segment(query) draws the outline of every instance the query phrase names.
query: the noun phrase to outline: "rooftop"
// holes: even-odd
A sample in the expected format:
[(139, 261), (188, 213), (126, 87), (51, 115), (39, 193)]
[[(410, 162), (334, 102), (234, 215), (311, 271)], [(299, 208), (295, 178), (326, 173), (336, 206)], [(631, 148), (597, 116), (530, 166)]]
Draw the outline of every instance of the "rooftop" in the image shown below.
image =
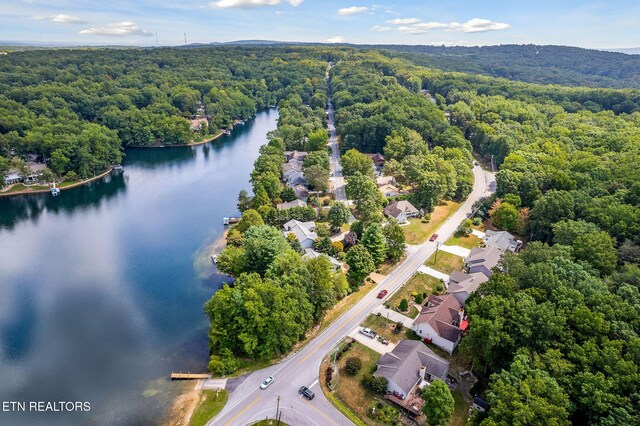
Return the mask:
[(423, 307), (419, 315), (414, 322), (415, 324), (427, 323), (443, 338), (451, 342), (456, 342), (460, 339), (461, 331), (459, 326), (461, 318), (462, 306), (452, 294), (448, 294), (443, 296), (429, 296), (427, 305)]

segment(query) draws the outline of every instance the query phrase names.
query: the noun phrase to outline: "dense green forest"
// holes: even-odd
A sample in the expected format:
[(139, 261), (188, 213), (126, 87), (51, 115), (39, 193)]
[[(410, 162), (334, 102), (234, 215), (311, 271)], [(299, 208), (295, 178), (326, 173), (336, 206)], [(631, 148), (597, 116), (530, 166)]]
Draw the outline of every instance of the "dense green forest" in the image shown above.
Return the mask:
[(396, 45), (379, 45), (374, 47), (401, 52), (399, 56), (410, 60), (419, 65), (449, 71), (456, 71), (473, 74), (480, 74), (533, 83), (574, 86), (624, 88), (640, 88), (640, 55), (634, 55), (564, 46), (542, 45), (508, 45), (473, 47), (452, 46)]
[(281, 48), (221, 47), (208, 49), (48, 50), (14, 52), (0, 58), (0, 172), (8, 170), (11, 157), (35, 154), (47, 159), (53, 172), (59, 175), (73, 174), (85, 178), (121, 160), (123, 147), (180, 144), (189, 142), (194, 136), (186, 119), (194, 115), (201, 104), (210, 120), (208, 131), (212, 134), (238, 120), (248, 119), (260, 108), (275, 104), (293, 93), (298, 93), (306, 103), (311, 100), (305, 97), (313, 83), (312, 76), (322, 76), (327, 62), (332, 56), (324, 51)]

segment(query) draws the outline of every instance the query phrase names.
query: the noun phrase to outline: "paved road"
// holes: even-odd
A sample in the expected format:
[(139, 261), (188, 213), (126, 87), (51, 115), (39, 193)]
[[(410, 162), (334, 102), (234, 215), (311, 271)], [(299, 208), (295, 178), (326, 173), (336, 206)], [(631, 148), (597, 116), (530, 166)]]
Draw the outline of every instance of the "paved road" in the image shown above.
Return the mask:
[(331, 162), (331, 174), (330, 179), (335, 197), (337, 201), (347, 202), (345, 190), (345, 182), (342, 173), (342, 168), (340, 162), (340, 156), (336, 131), (335, 127), (334, 110), (331, 98), (329, 97), (327, 109), (328, 117), (328, 126), (330, 134), (329, 144), (331, 148), (331, 154), (330, 158)]
[[(229, 397), (228, 403), (219, 415), (210, 421), (207, 425), (243, 426), (268, 417), (273, 418), (276, 412), (276, 399), (280, 396), (280, 405), (283, 415), (282, 420), (288, 423), (302, 426), (309, 425), (348, 425), (353, 424), (339, 412), (323, 395), (318, 385), (319, 367), (323, 357), (333, 349), (337, 343), (366, 318), (369, 313), (383, 302), (375, 297), (381, 289), (387, 289), (391, 294), (399, 287), (435, 252), (436, 243), (428, 241), (412, 250), (405, 261), (383, 280), (359, 302), (298, 352), (291, 355), (281, 363), (250, 374), (246, 379)], [(463, 205), (437, 231), (439, 235), (438, 241), (443, 242), (453, 235), (459, 224), (471, 211), (474, 202), (489, 193), (495, 186), (492, 176), (477, 166), (473, 170), (475, 179), (473, 190)], [(298, 388), (303, 385), (310, 387), (315, 393), (315, 399), (308, 401), (298, 395)], [(267, 390), (259, 390), (260, 381), (272, 374), (276, 380)]]

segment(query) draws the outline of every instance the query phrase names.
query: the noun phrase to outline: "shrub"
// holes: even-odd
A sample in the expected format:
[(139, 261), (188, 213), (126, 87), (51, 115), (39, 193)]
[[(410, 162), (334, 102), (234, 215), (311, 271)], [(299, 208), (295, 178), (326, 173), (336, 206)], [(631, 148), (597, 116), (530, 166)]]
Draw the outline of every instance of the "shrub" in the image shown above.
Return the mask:
[(327, 198), (322, 201), (322, 205), (325, 206), (329, 206), (331, 204), (331, 200)]
[(346, 365), (345, 369), (347, 373), (348, 374), (352, 376), (356, 375), (360, 370), (362, 366), (362, 362), (360, 358), (355, 357), (351, 357), (346, 360)]
[(422, 294), (423, 298), (423, 300), (428, 298), (428, 296), (427, 292), (423, 292)]
[(402, 321), (401, 323), (400, 321), (395, 324), (394, 333), (400, 333), (402, 331), (403, 327)]
[(387, 385), (387, 379), (383, 377), (375, 377), (371, 375), (367, 375), (361, 380), (361, 384), (366, 388), (376, 393), (382, 394), (386, 393)]
[(444, 289), (444, 287), (442, 283), (438, 283), (440, 284), (437, 284), (435, 288), (438, 293), (442, 292)]
[(409, 306), (408, 303), (409, 302), (405, 299), (402, 299), (399, 305), (400, 312), (401, 311), (407, 311)]
[(420, 292), (415, 298), (415, 303), (418, 304), (422, 304), (424, 300), (424, 298), (422, 294)]
[(414, 298), (419, 294), (417, 292), (412, 292), (411, 294)]
[(336, 251), (337, 252), (339, 253), (344, 251), (344, 247), (343, 243), (339, 241), (334, 241), (336, 242), (332, 242), (332, 245)]
[(482, 218), (478, 217), (474, 217), (472, 221), (473, 225), (475, 225), (476, 226), (481, 224), (482, 222)]

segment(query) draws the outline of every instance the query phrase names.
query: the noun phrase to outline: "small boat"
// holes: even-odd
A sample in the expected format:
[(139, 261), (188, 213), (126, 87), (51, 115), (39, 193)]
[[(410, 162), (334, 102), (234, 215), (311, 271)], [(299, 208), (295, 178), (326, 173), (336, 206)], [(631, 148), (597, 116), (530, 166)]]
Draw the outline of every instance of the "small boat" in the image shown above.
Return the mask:
[(228, 135), (232, 134), (231, 133), (231, 131), (227, 129), (228, 130), (224, 130), (223, 133), (223, 134)]
[(56, 188), (56, 184), (54, 182), (52, 189), (51, 187), (50, 192), (52, 196), (56, 196), (60, 195), (60, 190), (57, 186)]
[(242, 219), (238, 217), (224, 217), (223, 220), (223, 225), (227, 225), (239, 222)]
[(214, 253), (211, 255), (211, 259), (214, 264), (217, 264), (218, 254)]
[(124, 170), (122, 165), (118, 164), (114, 165), (112, 169), (115, 171), (120, 172)]

